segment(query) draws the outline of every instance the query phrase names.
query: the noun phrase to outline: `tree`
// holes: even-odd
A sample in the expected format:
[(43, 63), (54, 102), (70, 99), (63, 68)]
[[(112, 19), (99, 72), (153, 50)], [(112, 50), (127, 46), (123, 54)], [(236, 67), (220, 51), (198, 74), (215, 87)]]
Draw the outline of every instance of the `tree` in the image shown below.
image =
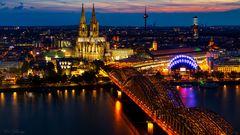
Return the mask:
[(61, 76), (61, 82), (67, 82), (68, 80), (68, 76), (65, 74)]
[(16, 81), (16, 84), (21, 85), (21, 84), (25, 84), (26, 83), (24, 78), (22, 76), (20, 79), (19, 77)]
[(52, 83), (56, 83), (60, 81), (61, 80), (61, 76), (54, 71), (55, 70), (50, 70), (47, 75), (46, 77), (46, 81)]
[(238, 73), (233, 71), (229, 73), (228, 72), (229, 77), (234, 80), (237, 78)]
[(204, 73), (201, 71), (197, 71), (193, 73), (193, 77), (197, 79), (197, 80), (204, 77)]
[(209, 76), (209, 72), (208, 71), (204, 71), (203, 73), (203, 77), (206, 81), (207, 80)]
[(182, 77), (181, 76), (179, 73), (174, 73), (172, 77), (176, 80), (178, 81), (181, 80)]
[(41, 84), (41, 80), (39, 76), (36, 75), (32, 77), (32, 83), (36, 85), (37, 85)]
[(79, 75), (77, 76), (72, 76), (71, 78), (71, 82), (78, 83), (82, 82), (83, 81), (83, 77)]
[(96, 72), (95, 72), (92, 70), (88, 71), (87, 71), (82, 74), (82, 76), (83, 80), (87, 83), (94, 83), (96, 78)]
[(47, 65), (47, 69), (48, 71), (56, 69), (55, 68), (55, 67), (53, 63), (52, 62), (48, 62)]
[(165, 78), (164, 77), (160, 72), (157, 72), (155, 76), (159, 79), (161, 80)]
[(213, 73), (212, 71), (212, 76), (218, 78), (219, 81), (221, 79), (224, 78), (224, 73), (219, 71), (214, 71)]
[(95, 66), (95, 72), (96, 70), (97, 74), (101, 67), (102, 69), (104, 66), (104, 62), (100, 60), (94, 60), (93, 63)]
[(27, 72), (30, 67), (29, 63), (26, 61), (24, 61), (22, 67), (21, 66), (21, 71), (22, 73)]

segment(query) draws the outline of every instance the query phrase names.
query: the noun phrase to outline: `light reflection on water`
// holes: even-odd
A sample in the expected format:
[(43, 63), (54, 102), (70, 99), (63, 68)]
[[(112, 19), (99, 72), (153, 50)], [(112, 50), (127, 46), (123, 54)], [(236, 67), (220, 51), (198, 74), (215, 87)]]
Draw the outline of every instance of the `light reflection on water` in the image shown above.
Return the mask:
[(196, 99), (197, 101), (195, 94), (196, 94), (193, 89), (194, 88), (184, 88), (180, 87), (179, 90), (178, 90), (184, 104), (188, 107), (193, 107), (197, 106), (197, 102)]
[(222, 116), (233, 125), (234, 129), (239, 132), (240, 130), (240, 102), (240, 92), (239, 85), (222, 85), (224, 86), (220, 86), (217, 88), (205, 88), (193, 87), (192, 89), (188, 88), (179, 88), (179, 94), (184, 104), (188, 107), (198, 107), (205, 108), (209, 110), (213, 111), (221, 115)]
[(115, 111), (116, 121), (118, 122), (120, 120), (121, 116), (121, 112), (122, 106), (121, 102), (117, 100), (115, 103)]
[(0, 100), (1, 104), (1, 106), (4, 106), (5, 102), (5, 96), (3, 92), (1, 92)]
[(122, 105), (121, 101), (115, 101), (104, 89), (98, 90), (74, 90), (58, 90), (50, 92), (39, 93), (35, 92), (15, 92), (13, 93), (9, 92), (0, 94), (0, 135), (6, 131), (11, 133), (18, 130), (26, 135), (59, 134), (85, 134), (92, 135), (101, 134), (108, 135), (114, 134), (118, 135), (127, 134), (131, 135), (137, 131), (133, 131), (133, 126), (129, 127), (130, 122), (128, 120), (126, 123), (126, 118), (122, 111)]

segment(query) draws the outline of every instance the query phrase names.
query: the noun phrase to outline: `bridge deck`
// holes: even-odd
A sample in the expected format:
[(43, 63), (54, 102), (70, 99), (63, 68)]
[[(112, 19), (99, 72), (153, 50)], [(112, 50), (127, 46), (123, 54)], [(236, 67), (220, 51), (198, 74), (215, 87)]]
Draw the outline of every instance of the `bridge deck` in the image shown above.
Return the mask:
[(114, 70), (109, 73), (109, 78), (130, 98), (160, 127), (167, 133), (170, 135), (180, 135), (197, 134), (202, 135), (206, 134), (219, 135), (227, 135), (233, 133), (233, 129), (231, 125), (219, 116), (213, 113), (194, 108), (186, 108), (182, 102), (177, 92), (167, 86), (166, 82), (160, 83), (157, 77), (146, 77), (142, 76), (139, 72), (134, 69), (130, 68), (131, 69), (118, 69)]

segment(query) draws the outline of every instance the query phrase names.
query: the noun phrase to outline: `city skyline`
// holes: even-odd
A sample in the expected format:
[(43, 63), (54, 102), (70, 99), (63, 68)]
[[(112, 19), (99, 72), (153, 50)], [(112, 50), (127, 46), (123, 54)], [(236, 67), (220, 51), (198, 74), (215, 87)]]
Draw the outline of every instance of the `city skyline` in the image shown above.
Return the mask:
[(199, 25), (240, 25), (240, 0), (232, 0), (228, 1), (224, 0), (212, 0), (208, 1), (202, 0), (196, 0), (189, 2), (185, 2), (182, 0), (169, 0), (171, 1), (162, 0), (147, 2), (140, 0), (131, 1), (127, 0), (121, 0), (117, 2), (111, 2), (106, 0), (92, 1), (87, 1), (69, 0), (71, 1), (50, 0), (38, 1), (40, 0), (20, 1), (15, 1), (17, 0), (9, 1), (3, 0), (0, 4), (0, 15), (2, 19), (0, 23), (0, 26), (18, 26), (59, 25), (78, 25), (82, 3), (84, 3), (86, 11), (87, 22), (91, 15), (92, 4), (94, 3), (96, 7), (97, 17), (102, 25), (113, 26), (143, 26), (143, 15), (145, 6), (147, 7), (147, 11), (150, 16), (148, 20), (148, 25), (161, 26), (188, 26), (192, 24), (192, 16), (199, 16), (200, 20)]

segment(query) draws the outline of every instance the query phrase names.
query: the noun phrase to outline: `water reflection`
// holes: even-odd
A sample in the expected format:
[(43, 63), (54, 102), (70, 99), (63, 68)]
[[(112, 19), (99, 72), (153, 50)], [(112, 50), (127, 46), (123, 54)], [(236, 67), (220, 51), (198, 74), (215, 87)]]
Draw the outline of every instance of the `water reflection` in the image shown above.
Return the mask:
[(49, 105), (51, 105), (52, 95), (51, 93), (48, 93), (47, 101)]
[(57, 96), (60, 97), (61, 95), (60, 90), (57, 90)]
[(228, 86), (224, 85), (223, 90), (224, 100), (227, 96), (227, 87)]
[(118, 99), (115, 103), (115, 110), (116, 120), (119, 121), (120, 121), (121, 115), (122, 104), (121, 103)]
[(18, 117), (19, 113), (18, 112), (17, 97), (17, 92), (13, 92), (12, 97), (12, 115), (13, 123), (14, 127), (16, 127), (18, 122)]
[(85, 102), (86, 98), (85, 97), (85, 89), (82, 89), (80, 96), (81, 102)]
[(64, 97), (67, 101), (68, 97), (68, 90), (64, 90)]
[(93, 96), (92, 94), (93, 100), (93, 102), (96, 103), (97, 97), (97, 91), (95, 90), (93, 90)]
[(0, 97), (1, 105), (2, 106), (4, 106), (5, 102), (5, 96), (3, 92), (2, 92)]
[(13, 92), (13, 105), (16, 106), (17, 106), (17, 92)]
[[(119, 134), (117, 135), (126, 134), (133, 134), (133, 127), (129, 126), (131, 124), (124, 115), (122, 111), (122, 104), (120, 101), (116, 101), (105, 89), (99, 91), (97, 90), (86, 90), (84, 89), (79, 91), (75, 90), (54, 90), (50, 92), (28, 92), (0, 93), (0, 120), (0, 134), (6, 129), (19, 129), (29, 135), (57, 134), (86, 134), (90, 135), (103, 134)], [(93, 97), (95, 99), (97, 104), (93, 104), (92, 101)], [(74, 98), (69, 98), (70, 94), (76, 97)], [(9, 104), (4, 106), (1, 106), (4, 102)], [(78, 98), (78, 93), (81, 95)]]
[(184, 104), (189, 107), (193, 107), (197, 106), (196, 101), (197, 100), (195, 94), (194, 90), (191, 88), (179, 88), (179, 93), (181, 97)]
[(73, 99), (75, 96), (75, 91), (74, 88), (71, 92), (72, 96)]
[(193, 90), (182, 88), (179, 91), (179, 93), (183, 102), (186, 106), (187, 107), (202, 107), (208, 110), (214, 111), (215, 112), (219, 114), (232, 124), (235, 130), (240, 131), (240, 116), (239, 114), (240, 110), (239, 105), (240, 107), (240, 92), (239, 85), (222, 85), (224, 86), (220, 86), (217, 88), (203, 88), (193, 87)]
[(240, 90), (238, 85), (234, 86), (236, 87), (235, 91), (237, 92), (235, 92), (238, 97), (240, 94)]

